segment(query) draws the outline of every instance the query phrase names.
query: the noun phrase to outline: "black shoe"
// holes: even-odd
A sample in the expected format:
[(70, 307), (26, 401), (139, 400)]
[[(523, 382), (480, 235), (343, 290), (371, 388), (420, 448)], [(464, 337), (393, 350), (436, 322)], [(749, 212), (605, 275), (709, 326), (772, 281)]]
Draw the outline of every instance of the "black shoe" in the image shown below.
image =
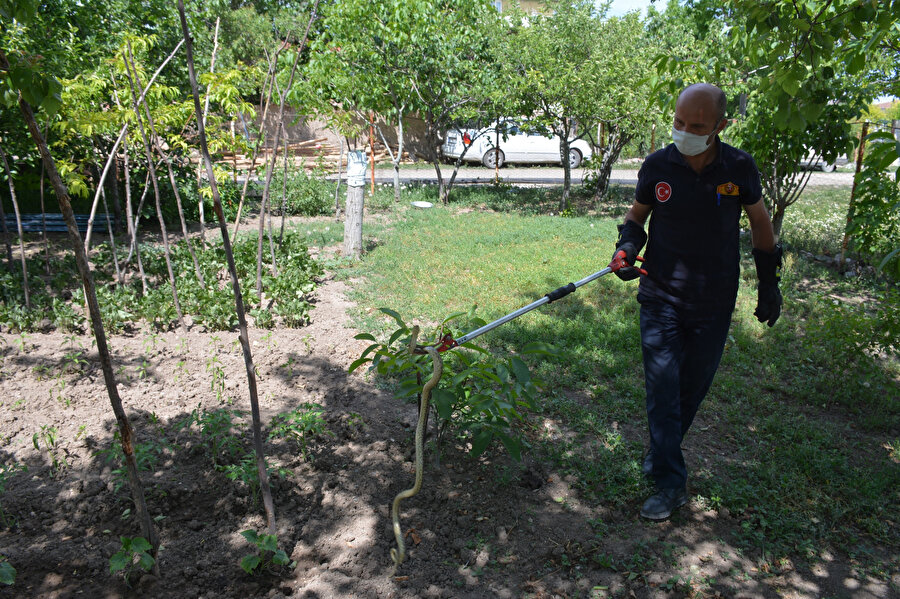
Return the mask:
[(642, 463), (642, 474), (648, 479), (652, 478), (653, 466), (653, 452), (651, 448), (644, 457)]
[(652, 520), (663, 520), (669, 517), (675, 509), (684, 505), (688, 502), (688, 499), (685, 488), (677, 488), (673, 489), (661, 489), (657, 493), (646, 500), (640, 512), (642, 517)]

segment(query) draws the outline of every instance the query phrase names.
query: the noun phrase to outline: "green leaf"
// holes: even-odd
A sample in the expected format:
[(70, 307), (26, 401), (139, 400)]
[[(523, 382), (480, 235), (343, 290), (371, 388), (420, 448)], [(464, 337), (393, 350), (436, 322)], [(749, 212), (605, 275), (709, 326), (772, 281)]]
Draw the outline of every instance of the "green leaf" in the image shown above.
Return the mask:
[(124, 550), (120, 550), (120, 551), (112, 555), (109, 560), (111, 574), (122, 570), (130, 565), (131, 561), (131, 556), (127, 554)]
[(278, 565), (286, 565), (289, 561), (287, 554), (284, 550), (278, 549), (280, 550), (275, 551), (272, 560), (272, 562)]
[(141, 553), (138, 564), (144, 571), (150, 571), (153, 566), (155, 562), (153, 557), (146, 553)]
[(522, 445), (520, 441), (502, 432), (498, 432), (497, 435), (500, 439), (502, 443), (509, 453), (512, 458), (517, 461), (521, 461), (521, 455)]
[(134, 553), (145, 552), (151, 550), (152, 548), (151, 544), (143, 537), (136, 537), (131, 540), (131, 549)]
[(372, 334), (368, 333), (360, 333), (353, 337), (358, 340), (363, 340), (376, 341), (376, 339)]
[(792, 77), (787, 77), (782, 83), (782, 89), (788, 94), (792, 97), (796, 96), (800, 89), (800, 81)]
[(352, 362), (348, 369), (348, 374), (353, 372), (362, 365), (370, 361), (368, 357), (363, 356)]
[(879, 270), (883, 270), (892, 259), (900, 254), (900, 246), (891, 252), (887, 255), (885, 257), (880, 263), (878, 267)]
[(493, 433), (490, 429), (485, 427), (480, 429), (474, 436), (472, 442), (472, 448), (470, 452), (473, 457), (477, 457), (483, 453), (490, 443), (493, 437)]
[(277, 539), (277, 535), (266, 534), (261, 537), (262, 541), (258, 546), (265, 551), (269, 551), (273, 552), (278, 550)]
[(389, 316), (395, 320), (400, 328), (404, 330), (408, 328), (406, 324), (403, 320), (399, 313), (389, 308), (380, 308), (381, 312)]
[(252, 573), (261, 563), (261, 558), (257, 555), (248, 555), (243, 558), (240, 563), (240, 567), (248, 574)]
[(246, 540), (255, 545), (259, 537), (257, 531), (249, 529), (240, 533)]
[(510, 365), (517, 381), (524, 384), (531, 380), (531, 375), (530, 370), (525, 362), (515, 356), (510, 359)]
[(16, 570), (12, 565), (5, 561), (0, 562), (0, 583), (8, 585), (14, 584), (16, 576)]
[(439, 416), (445, 420), (451, 420), (453, 403), (455, 398), (454, 394), (445, 389), (439, 389), (432, 390), (432, 402)]

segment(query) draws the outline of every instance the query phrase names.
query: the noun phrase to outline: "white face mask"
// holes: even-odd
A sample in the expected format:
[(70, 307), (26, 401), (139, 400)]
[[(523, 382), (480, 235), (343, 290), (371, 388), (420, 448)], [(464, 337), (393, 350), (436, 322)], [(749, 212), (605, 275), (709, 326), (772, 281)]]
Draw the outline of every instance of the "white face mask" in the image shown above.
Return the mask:
[(707, 143), (707, 139), (713, 134), (701, 135), (694, 134), (684, 131), (678, 130), (673, 127), (672, 134), (673, 140), (680, 153), (686, 156), (695, 156), (704, 152), (710, 147), (711, 143)]

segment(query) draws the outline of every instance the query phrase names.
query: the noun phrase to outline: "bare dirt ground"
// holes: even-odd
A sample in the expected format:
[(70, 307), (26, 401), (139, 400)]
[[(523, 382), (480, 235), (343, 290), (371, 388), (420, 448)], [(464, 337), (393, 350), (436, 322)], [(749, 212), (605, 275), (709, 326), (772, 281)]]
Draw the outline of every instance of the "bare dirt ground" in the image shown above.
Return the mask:
[[(272, 480), (279, 542), (297, 566), (251, 577), (237, 564), (251, 550), (239, 531), (265, 528), (262, 512), (244, 486), (215, 471), (196, 427), (179, 427), (195, 408), (244, 410), (238, 434), (249, 449), (249, 404), (244, 366), (236, 333), (136, 331), (111, 338), (122, 397), (141, 442), (158, 448), (156, 466), (143, 474), (150, 511), (156, 517), (162, 542), (159, 577), (134, 573), (128, 587), (120, 574), (110, 575), (108, 558), (119, 549), (119, 535), (138, 536), (126, 484), (118, 490), (114, 468), (99, 451), (111, 447), (115, 422), (89, 335), (0, 333), (0, 462), (26, 464), (29, 468), (8, 480), (0, 501), (6, 522), (0, 531), (0, 553), (19, 571), (14, 586), (0, 588), (0, 597), (204, 597), (402, 598), (425, 597), (793, 597), (890, 597), (892, 592), (885, 583), (860, 577), (838, 555), (810, 568), (783, 564), (778, 572), (765, 572), (724, 539), (740, 524), (726, 512), (710, 511), (694, 500), (669, 521), (655, 524), (640, 520), (636, 505), (606, 506), (585, 501), (566, 478), (532, 459), (524, 465), (490, 457), (472, 460), (459, 448), (447, 447), (440, 467), (428, 458), (424, 489), (403, 504), (402, 527), (407, 532), (408, 560), (392, 575), (389, 551), (394, 544), (389, 511), (394, 495), (413, 484), (412, 439), (416, 408), (399, 402), (359, 371), (349, 376), (346, 369), (365, 347), (348, 324), (347, 284), (326, 279), (316, 292), (311, 324), (303, 329), (250, 330), (264, 424), (275, 414), (311, 401), (322, 405), (331, 435), (315, 442), (308, 460), (291, 443), (268, 443), (270, 461), (291, 474)], [(51, 452), (45, 439), (34, 449), (33, 434), (55, 427), (56, 441)], [(225, 393), (217, 398), (212, 383), (219, 364), (225, 375)]]

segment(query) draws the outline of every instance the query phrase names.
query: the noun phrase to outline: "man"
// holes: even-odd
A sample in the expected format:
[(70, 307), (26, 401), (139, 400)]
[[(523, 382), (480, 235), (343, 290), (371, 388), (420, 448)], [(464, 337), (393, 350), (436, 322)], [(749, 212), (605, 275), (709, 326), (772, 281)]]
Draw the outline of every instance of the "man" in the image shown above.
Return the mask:
[[(631, 267), (648, 237), (643, 228), (652, 211), (644, 265), (647, 274), (641, 278), (638, 294), (650, 446), (643, 463), (644, 473), (655, 482), (657, 492), (644, 502), (640, 515), (653, 521), (668, 518), (675, 509), (687, 503), (687, 472), (680, 444), (711, 384), (722, 355), (735, 303), (739, 279), (739, 221), (742, 207), (748, 217), (752, 234), (753, 253), (759, 280), (756, 318), (772, 327), (779, 316), (782, 300), (778, 285), (781, 256), (763, 200), (757, 167), (749, 154), (723, 143), (717, 135), (726, 127), (726, 95), (716, 86), (701, 83), (687, 87), (677, 99), (673, 130), (674, 143), (648, 157), (639, 172), (636, 199), (619, 228), (616, 255), (623, 251), (626, 264)], [(638, 278), (637, 268), (624, 267), (615, 272), (622, 280)]]

